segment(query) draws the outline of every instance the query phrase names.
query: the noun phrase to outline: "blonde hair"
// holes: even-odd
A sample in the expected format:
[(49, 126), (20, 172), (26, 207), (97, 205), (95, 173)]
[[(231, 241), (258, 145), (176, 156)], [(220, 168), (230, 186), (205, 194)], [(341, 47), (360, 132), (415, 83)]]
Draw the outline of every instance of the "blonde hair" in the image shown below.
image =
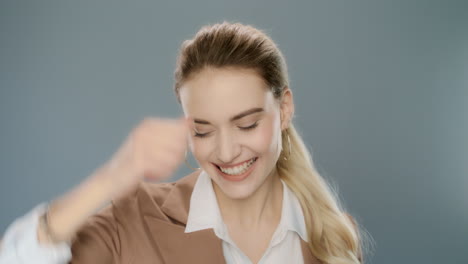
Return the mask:
[[(362, 263), (361, 242), (359, 227), (350, 216), (342, 210), (336, 197), (326, 182), (315, 169), (310, 154), (301, 138), (291, 123), (288, 129), (282, 135), (282, 146), (290, 145), (283, 150), (276, 164), (280, 176), (297, 197), (301, 204), (304, 213), (311, 253), (322, 262), (335, 264)], [(283, 55), (272, 40), (263, 32), (253, 27), (236, 23), (225, 23), (202, 27), (192, 40), (187, 40), (182, 44), (175, 71), (175, 82), (174, 89), (178, 100), (180, 103), (179, 90), (183, 83), (192, 76), (206, 67), (234, 67), (247, 68), (256, 70), (269, 86), (276, 99), (281, 100), (282, 92), (289, 84), (286, 64)], [(287, 151), (290, 146), (291, 152)]]

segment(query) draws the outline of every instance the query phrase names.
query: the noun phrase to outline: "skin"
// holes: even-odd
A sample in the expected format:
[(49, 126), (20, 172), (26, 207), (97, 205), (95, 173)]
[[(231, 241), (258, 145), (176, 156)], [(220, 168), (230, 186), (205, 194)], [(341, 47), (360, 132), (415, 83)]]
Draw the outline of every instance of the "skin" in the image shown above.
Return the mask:
[[(228, 68), (217, 69), (213, 68), (206, 68), (186, 81), (179, 92), (185, 115), (193, 119), (195, 123), (190, 143), (192, 153), (200, 165), (211, 178), (223, 219), (227, 226), (231, 237), (239, 248), (255, 263), (259, 261), (267, 247), (280, 220), (282, 203), (282, 186), (276, 168), (276, 163), (281, 152), (281, 131), (287, 127), (294, 110), (291, 91), (286, 88), (281, 102), (275, 98), (266, 84), (256, 71), (250, 69)], [(227, 166), (249, 160), (258, 157), (253, 172), (245, 179), (238, 182), (229, 181), (222, 177), (215, 165)], [(246, 115), (239, 119), (232, 120), (233, 117), (250, 109), (262, 109), (262, 111)], [(253, 128), (245, 130), (247, 126)]]
[[(281, 214), (282, 188), (275, 165), (281, 150), (281, 131), (287, 128), (293, 115), (294, 107), (291, 90), (285, 89), (281, 101), (275, 99), (267, 86), (256, 72), (252, 70), (234, 68), (214, 69), (208, 68), (196, 74), (184, 84), (180, 91), (182, 106), (186, 117), (177, 120), (154, 118), (146, 118), (135, 127), (112, 157), (77, 186), (52, 202), (49, 209), (49, 229), (54, 235), (54, 240), (50, 239), (42, 225), (38, 226), (37, 234), (40, 244), (47, 244), (70, 240), (87, 218), (113, 199), (131, 191), (145, 178), (160, 180), (169, 178), (184, 160), (184, 154), (189, 144), (190, 148), (200, 165), (211, 177), (223, 219), (227, 225), (231, 237), (242, 251), (255, 263), (261, 258), (279, 222)], [(228, 182), (218, 175), (213, 164), (227, 165), (247, 160), (257, 156), (256, 166), (251, 175), (242, 182)], [(229, 120), (234, 116), (251, 108), (263, 108), (262, 112), (248, 115), (234, 121)], [(248, 131), (239, 129), (250, 125), (257, 122), (259, 126)], [(194, 132), (211, 134), (204, 138), (195, 137)], [(209, 121), (210, 125), (195, 123), (199, 119)]]

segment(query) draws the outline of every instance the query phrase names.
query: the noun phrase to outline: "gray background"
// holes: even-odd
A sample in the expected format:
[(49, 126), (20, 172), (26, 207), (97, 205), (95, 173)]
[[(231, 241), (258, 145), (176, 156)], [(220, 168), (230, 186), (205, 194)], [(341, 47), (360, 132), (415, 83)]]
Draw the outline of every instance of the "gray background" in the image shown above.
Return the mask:
[[(337, 184), (347, 209), (364, 225), (375, 240), (375, 252), (368, 263), (468, 263), (468, 139), (468, 1), (375, 1), (328, 0), (303, 2), (283, 1), (99, 1), (3, 1), (0, 7), (0, 234), (9, 223), (42, 201), (50, 200), (74, 186), (110, 157), (133, 126), (146, 116), (178, 117), (181, 112), (172, 91), (172, 75), (178, 48), (183, 40), (193, 35), (201, 25), (227, 20), (256, 25), (272, 36), (286, 56), (296, 103), (297, 125), (313, 152), (316, 164), (322, 174)], [(184, 167), (179, 170), (175, 179), (190, 171)]]

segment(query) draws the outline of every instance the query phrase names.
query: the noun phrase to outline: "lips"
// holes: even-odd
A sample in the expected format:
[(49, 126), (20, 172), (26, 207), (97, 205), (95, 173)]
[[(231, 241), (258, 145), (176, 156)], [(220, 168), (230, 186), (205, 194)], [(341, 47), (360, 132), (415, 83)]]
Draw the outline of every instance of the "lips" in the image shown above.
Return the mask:
[[(248, 169), (241, 174), (235, 175), (224, 173), (218, 165), (213, 163), (213, 164), (216, 168), (217, 169), (219, 174), (226, 180), (236, 182), (242, 181), (243, 180), (249, 176), (255, 167), (257, 163), (256, 162), (258, 159), (258, 157), (255, 157), (252, 163)], [(242, 165), (242, 164), (251, 160), (253, 159), (250, 159), (243, 162), (228, 166), (230, 167)], [(224, 165), (223, 168), (225, 168)]]
[(256, 162), (258, 158), (259, 157), (255, 157), (248, 160), (234, 164), (224, 165), (220, 165), (213, 163), (214, 166), (220, 171), (228, 173), (228, 172), (232, 172), (231, 174), (237, 170), (242, 170), (243, 168), (252, 166), (252, 164)]
[[(253, 158), (251, 158), (246, 160), (235, 164), (231, 164), (227, 165), (227, 164), (224, 165), (222, 164), (219, 165), (215, 163), (212, 163), (219, 168), (221, 167), (226, 168), (231, 168), (236, 167), (245, 163), (253, 159)], [(259, 158), (257, 157), (254, 158), (255, 159), (254, 162)]]

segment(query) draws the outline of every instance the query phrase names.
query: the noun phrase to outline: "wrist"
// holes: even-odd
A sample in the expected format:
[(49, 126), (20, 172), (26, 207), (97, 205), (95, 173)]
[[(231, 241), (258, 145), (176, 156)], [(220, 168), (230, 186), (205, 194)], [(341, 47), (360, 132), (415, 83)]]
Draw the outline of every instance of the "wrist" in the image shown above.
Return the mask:
[(65, 237), (58, 234), (52, 229), (50, 222), (50, 218), (49, 214), (50, 210), (48, 206), (45, 212), (39, 217), (38, 226), (38, 238), (40, 242), (44, 242), (53, 244), (57, 244), (63, 242), (69, 242)]

